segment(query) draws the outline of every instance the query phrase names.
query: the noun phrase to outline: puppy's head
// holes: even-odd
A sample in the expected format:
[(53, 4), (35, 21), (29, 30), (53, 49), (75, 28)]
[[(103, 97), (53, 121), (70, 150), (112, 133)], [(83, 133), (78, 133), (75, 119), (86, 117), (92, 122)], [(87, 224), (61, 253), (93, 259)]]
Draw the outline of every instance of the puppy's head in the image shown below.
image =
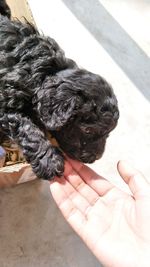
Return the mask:
[(60, 72), (53, 78), (53, 82), (48, 79), (45, 82), (43, 86), (43, 93), (40, 89), (39, 93), (40, 101), (38, 105), (38, 109), (41, 120), (47, 129), (51, 132), (58, 142), (63, 151), (69, 156), (85, 163), (91, 163), (102, 156), (105, 147), (106, 139), (111, 131), (115, 128), (119, 117), (119, 113), (116, 98), (110, 85), (100, 76), (89, 72), (85, 70), (76, 69), (74, 70), (65, 70)]

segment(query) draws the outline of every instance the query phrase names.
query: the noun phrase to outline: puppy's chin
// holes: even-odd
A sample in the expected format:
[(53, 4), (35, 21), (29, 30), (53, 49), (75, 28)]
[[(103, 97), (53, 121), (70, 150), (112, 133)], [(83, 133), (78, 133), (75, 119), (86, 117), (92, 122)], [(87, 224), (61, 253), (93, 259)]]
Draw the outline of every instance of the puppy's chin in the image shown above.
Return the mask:
[(67, 152), (67, 155), (71, 158), (79, 161), (85, 163), (89, 164), (94, 163), (94, 162), (102, 157), (103, 153), (99, 154), (79, 153), (80, 154), (73, 152), (75, 153), (71, 153)]
[(87, 155), (82, 155), (78, 156), (80, 155), (70, 154), (68, 152), (68, 156), (73, 159), (80, 161), (84, 163), (88, 163), (86, 164), (90, 163), (88, 164), (94, 163), (94, 162), (102, 157), (102, 155), (91, 155), (85, 156)]
[(94, 163), (94, 162), (102, 157), (102, 153), (101, 155), (95, 155), (85, 156), (81, 156), (79, 160), (83, 162), (84, 163), (88, 163), (86, 164), (90, 163), (88, 164)]

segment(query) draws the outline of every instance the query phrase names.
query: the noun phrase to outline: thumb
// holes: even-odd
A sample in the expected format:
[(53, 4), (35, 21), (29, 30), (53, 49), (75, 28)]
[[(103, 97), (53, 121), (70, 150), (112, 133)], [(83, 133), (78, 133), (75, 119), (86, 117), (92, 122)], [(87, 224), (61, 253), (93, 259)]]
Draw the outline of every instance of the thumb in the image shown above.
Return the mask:
[(120, 175), (123, 179), (128, 185), (135, 198), (136, 198), (142, 195), (147, 195), (147, 193), (148, 193), (150, 197), (150, 185), (143, 175), (137, 170), (129, 165), (126, 161), (119, 161), (117, 167), (118, 171)]

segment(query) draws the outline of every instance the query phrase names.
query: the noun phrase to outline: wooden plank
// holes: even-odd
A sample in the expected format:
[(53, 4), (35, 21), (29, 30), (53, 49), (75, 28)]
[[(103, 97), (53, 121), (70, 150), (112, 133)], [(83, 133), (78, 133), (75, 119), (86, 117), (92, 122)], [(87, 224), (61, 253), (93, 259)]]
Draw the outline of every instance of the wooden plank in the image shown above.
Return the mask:
[(22, 21), (24, 21), (24, 17), (25, 18), (30, 22), (33, 24), (35, 24), (35, 22), (33, 18), (32, 13), (29, 6), (28, 1), (24, 0), (7, 0), (7, 2), (11, 10), (12, 14), (12, 18), (17, 18)]

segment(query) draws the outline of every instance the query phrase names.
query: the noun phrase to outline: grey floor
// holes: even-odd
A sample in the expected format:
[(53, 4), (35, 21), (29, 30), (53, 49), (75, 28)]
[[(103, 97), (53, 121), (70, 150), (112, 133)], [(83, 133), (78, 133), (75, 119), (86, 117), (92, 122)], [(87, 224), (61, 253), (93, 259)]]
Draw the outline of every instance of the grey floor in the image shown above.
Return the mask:
[[(108, 140), (106, 150), (102, 159), (91, 165), (92, 168), (123, 189), (127, 190), (126, 186), (122, 182), (116, 170), (116, 164), (119, 159), (127, 159), (129, 162), (137, 167), (150, 179), (150, 166), (149, 162), (150, 148), (150, 77), (149, 73), (150, 67), (150, 37), (149, 33), (150, 17), (150, 1), (146, 0), (62, 0), (51, 1), (47, 0), (40, 1), (34, 0), (29, 0), (33, 15), (39, 29), (46, 34), (55, 38), (65, 51), (67, 56), (73, 58), (82, 66), (105, 77), (112, 85), (118, 98), (120, 111), (120, 118), (118, 126), (111, 135)], [(40, 181), (33, 181), (12, 188), (0, 190), (0, 267), (32, 267), (36, 266), (41, 267), (97, 267), (101, 265), (66, 223), (54, 203), (50, 195), (48, 182)]]

